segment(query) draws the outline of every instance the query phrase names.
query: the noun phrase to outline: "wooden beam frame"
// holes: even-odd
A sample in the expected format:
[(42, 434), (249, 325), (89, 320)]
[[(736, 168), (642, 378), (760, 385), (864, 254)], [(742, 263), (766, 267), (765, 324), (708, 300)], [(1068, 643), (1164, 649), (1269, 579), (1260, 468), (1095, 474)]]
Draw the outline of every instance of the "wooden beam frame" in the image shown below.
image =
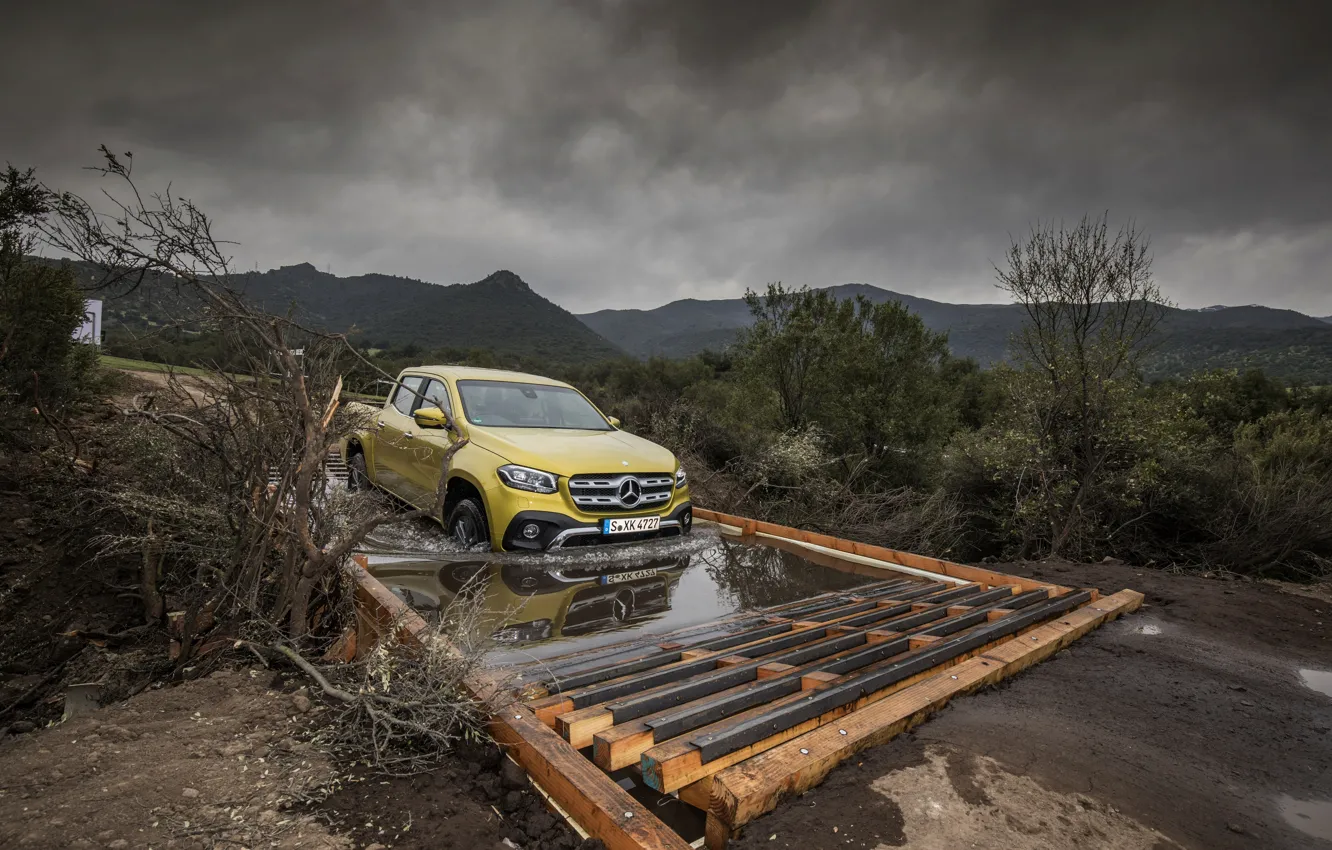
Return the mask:
[[(1091, 591), (1092, 602), (1040, 624), (1025, 626), (1020, 637), (1000, 638), (851, 703), (830, 718), (819, 717), (694, 769), (675, 773), (667, 784), (689, 805), (708, 809), (706, 846), (720, 850), (736, 831), (786, 798), (818, 784), (836, 764), (864, 748), (888, 740), (919, 723), (954, 696), (992, 684), (1039, 661), (1108, 620), (1138, 608), (1143, 596), (1127, 589), (1106, 599)], [(625, 743), (624, 756), (640, 756), (645, 775), (651, 772), (652, 757), (685, 743), (683, 736), (655, 746), (643, 719), (614, 724), (606, 701), (575, 711), (573, 693), (551, 694), (541, 682), (531, 681), (517, 697), (506, 697), (487, 724), (491, 734), (526, 771), (546, 797), (573, 821), (612, 850), (685, 850), (689, 845), (556, 731), (562, 731), (576, 743)], [(543, 662), (576, 673), (616, 663), (614, 656), (662, 653), (680, 659), (676, 664), (706, 660), (716, 671), (763, 660), (762, 639), (748, 641), (759, 651), (748, 654), (744, 633), (780, 623), (790, 624), (790, 635), (823, 629), (829, 638), (864, 631), (864, 647), (901, 639), (908, 652), (924, 652), (961, 626), (932, 635), (925, 626), (894, 631), (889, 623), (853, 623), (875, 609), (903, 603), (884, 600), (866, 609), (874, 594), (857, 587), (727, 617), (737, 641), (694, 627), (651, 639), (566, 654)], [(1053, 598), (1072, 593), (1072, 588), (698, 508), (694, 517), (721, 526), (723, 534), (791, 551), (823, 566), (880, 579), (874, 588), (909, 577), (961, 587), (1006, 589), (1012, 597), (1040, 589)], [(363, 557), (348, 568), (354, 582), (358, 621), (357, 650), (364, 653), (379, 638), (392, 634), (404, 646), (420, 645), (427, 623), (366, 571)], [(776, 652), (754, 668), (754, 685), (793, 677), (808, 695), (847, 681), (850, 675), (808, 671), (814, 664), (778, 662)], [(931, 604), (946, 616), (984, 623), (1021, 612), (1022, 600), (1015, 598), (1010, 610), (988, 596), (981, 606), (961, 600)], [(493, 695), (495, 686), (482, 674), (464, 683), (474, 696)], [(869, 664), (867, 670), (892, 663), (895, 657)], [(619, 676), (587, 686), (588, 691), (615, 680)]]
[[(776, 807), (782, 800), (818, 785), (836, 765), (868, 747), (881, 744), (918, 725), (954, 697), (996, 683), (1047, 658), (1104, 623), (1141, 607), (1143, 594), (1126, 589), (1078, 609), (915, 684), (885, 699), (855, 711), (833, 723), (788, 741), (711, 776), (706, 844), (712, 850), (720, 850), (737, 829)], [(687, 794), (690, 799), (700, 799), (702, 789), (694, 788)]]
[(957, 579), (994, 585), (1015, 584), (1024, 590), (1049, 589), (1053, 595), (1061, 595), (1071, 589), (1063, 586), (1018, 577), (944, 560), (843, 539), (771, 523), (744, 518), (696, 507), (693, 512), (695, 518), (738, 530), (741, 537), (762, 535), (799, 544), (803, 543), (882, 562), (881, 574), (896, 567), (904, 567)]

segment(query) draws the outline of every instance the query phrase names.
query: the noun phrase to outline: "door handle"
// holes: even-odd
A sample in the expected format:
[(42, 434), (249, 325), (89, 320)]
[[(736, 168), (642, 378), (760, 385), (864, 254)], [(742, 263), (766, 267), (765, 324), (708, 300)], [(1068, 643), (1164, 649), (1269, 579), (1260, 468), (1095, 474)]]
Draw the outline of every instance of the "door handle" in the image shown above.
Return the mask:
[(408, 431), (404, 433), (404, 437), (408, 439), (412, 439), (414, 438), (414, 434), (412, 432)]

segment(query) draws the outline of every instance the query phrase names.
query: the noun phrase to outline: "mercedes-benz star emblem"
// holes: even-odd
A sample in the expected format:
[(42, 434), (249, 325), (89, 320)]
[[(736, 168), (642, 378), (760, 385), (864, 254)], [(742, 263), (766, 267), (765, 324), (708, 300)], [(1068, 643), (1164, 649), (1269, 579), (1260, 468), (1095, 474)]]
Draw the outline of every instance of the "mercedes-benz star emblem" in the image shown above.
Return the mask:
[(642, 494), (642, 490), (641, 486), (637, 480), (632, 478), (627, 478), (621, 482), (618, 488), (618, 495), (621, 505), (627, 507), (631, 507), (635, 505), (640, 501)]

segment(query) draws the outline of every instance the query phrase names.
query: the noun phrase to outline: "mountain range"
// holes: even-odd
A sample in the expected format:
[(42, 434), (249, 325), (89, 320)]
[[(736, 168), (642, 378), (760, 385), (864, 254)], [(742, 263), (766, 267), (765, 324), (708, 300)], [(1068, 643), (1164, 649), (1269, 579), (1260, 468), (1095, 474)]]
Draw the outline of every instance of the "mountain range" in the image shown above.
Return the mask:
[[(284, 313), (294, 308), (296, 317), (310, 326), (338, 332), (352, 331), (355, 343), (374, 348), (415, 345), (423, 351), (443, 347), (466, 350), (480, 348), (502, 353), (580, 362), (624, 356), (624, 352), (594, 332), (567, 311), (534, 292), (517, 274), (502, 269), (475, 283), (444, 286), (408, 278), (377, 274), (341, 278), (306, 263), (236, 276), (234, 285), (251, 301), (269, 312)], [(109, 333), (121, 328), (139, 332), (175, 323), (177, 316), (192, 314), (191, 305), (175, 300), (169, 287), (143, 287), (125, 296), (104, 298), (104, 326)]]
[[(238, 276), (237, 284), (251, 300), (274, 312), (294, 311), (304, 322), (333, 331), (355, 331), (354, 340), (369, 347), (416, 345), (422, 352), (437, 348), (479, 349), (563, 362), (588, 362), (620, 356), (678, 358), (729, 345), (752, 320), (743, 299), (679, 300), (651, 310), (602, 310), (577, 316), (538, 294), (515, 273), (502, 269), (475, 283), (446, 285), (381, 274), (339, 277), (306, 263)], [(1279, 377), (1313, 383), (1332, 383), (1332, 317), (1315, 318), (1294, 311), (1253, 305), (1196, 310), (1170, 309), (1162, 325), (1160, 343), (1148, 369), (1152, 377), (1182, 374), (1205, 368), (1261, 368)], [(855, 283), (831, 287), (840, 298), (863, 296), (875, 302), (900, 300), (932, 329), (947, 332), (952, 353), (990, 366), (1005, 359), (1010, 336), (1022, 326), (1024, 311), (1015, 304), (952, 304)], [(110, 334), (122, 329), (141, 331), (172, 324), (191, 311), (164, 287), (143, 287), (127, 296), (104, 295), (104, 325)]]
[[(1198, 310), (1169, 308), (1161, 324), (1159, 344), (1147, 367), (1150, 377), (1162, 377), (1207, 368), (1261, 368), (1291, 380), (1322, 382), (1332, 380), (1332, 323), (1293, 311), (1253, 305), (1240, 307), (1217, 306)], [(622, 349), (638, 357), (682, 357), (729, 344), (753, 320), (742, 299), (710, 300), (684, 299), (650, 310), (604, 310), (577, 316), (585, 324)], [(861, 295), (874, 302), (899, 300), (933, 330), (948, 333), (950, 348), (956, 357), (972, 357), (986, 367), (1006, 359), (1010, 336), (1021, 328), (1026, 315), (1017, 304), (952, 304), (894, 292), (865, 284), (849, 284), (831, 287), (840, 299)]]

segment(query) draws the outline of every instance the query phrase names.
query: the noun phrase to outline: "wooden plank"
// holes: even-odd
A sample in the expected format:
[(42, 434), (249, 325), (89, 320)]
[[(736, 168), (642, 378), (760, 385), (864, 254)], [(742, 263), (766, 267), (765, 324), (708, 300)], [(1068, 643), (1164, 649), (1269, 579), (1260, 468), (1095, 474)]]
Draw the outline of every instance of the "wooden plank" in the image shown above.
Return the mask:
[[(372, 627), (380, 635), (392, 630), (400, 643), (409, 645), (418, 642), (418, 635), (423, 634), (427, 627), (425, 620), (416, 612), (391, 593), (387, 587), (369, 574), (366, 568), (368, 561), (364, 555), (354, 556), (347, 568), (354, 585), (355, 600), (360, 611), (375, 623)], [(357, 640), (363, 650), (372, 644), (373, 640)]]
[(762, 680), (772, 678), (786, 673), (792, 670), (796, 669), (794, 665), (777, 662), (774, 662), (757, 667), (756, 674), (757, 679)]
[(915, 649), (927, 646), (940, 640), (940, 637), (929, 635), (922, 635), (909, 638), (908, 644), (911, 649)]
[(1137, 609), (1144, 599), (1141, 593), (1127, 590), (1100, 599), (1018, 637), (1006, 641), (961, 664), (843, 717), (836, 725), (815, 730), (714, 774), (709, 814), (708, 847), (718, 850), (736, 829), (772, 809), (782, 800), (817, 785), (837, 764), (865, 748), (885, 742), (919, 724), (955, 696), (993, 684), (1047, 658), (1105, 622)]
[(735, 527), (745, 527), (750, 535), (762, 533), (800, 542), (810, 543), (827, 548), (969, 581), (982, 582), (993, 585), (1014, 584), (1025, 590), (1046, 588), (1050, 590), (1053, 597), (1069, 592), (1070, 588), (1018, 577), (935, 558), (894, 550), (884, 547), (851, 541), (771, 523), (744, 519), (718, 512), (695, 508), (694, 515), (698, 518)]
[(542, 722), (549, 726), (554, 727), (558, 717), (572, 711), (574, 707), (572, 700), (558, 696), (545, 698), (528, 703), (529, 708), (534, 711)]
[(496, 714), (488, 727), (491, 734), (515, 759), (575, 820), (612, 850), (687, 850), (689, 844), (659, 820), (644, 806), (578, 753), (519, 703)]
[(801, 677), (801, 684), (802, 690), (814, 690), (824, 688), (837, 681), (842, 677), (837, 674), (821, 671), (816, 671), (811, 673), (806, 674)]
[(556, 717), (553, 726), (557, 733), (575, 748), (580, 749), (592, 745), (595, 734), (613, 726), (613, 719), (609, 712), (597, 706), (562, 713)]
[(746, 656), (732, 655), (717, 659), (715, 663), (717, 668), (723, 668), (737, 665), (747, 663), (752, 660)]
[(678, 800), (705, 812), (709, 809), (711, 795), (711, 776), (704, 780), (681, 789), (678, 793)]

